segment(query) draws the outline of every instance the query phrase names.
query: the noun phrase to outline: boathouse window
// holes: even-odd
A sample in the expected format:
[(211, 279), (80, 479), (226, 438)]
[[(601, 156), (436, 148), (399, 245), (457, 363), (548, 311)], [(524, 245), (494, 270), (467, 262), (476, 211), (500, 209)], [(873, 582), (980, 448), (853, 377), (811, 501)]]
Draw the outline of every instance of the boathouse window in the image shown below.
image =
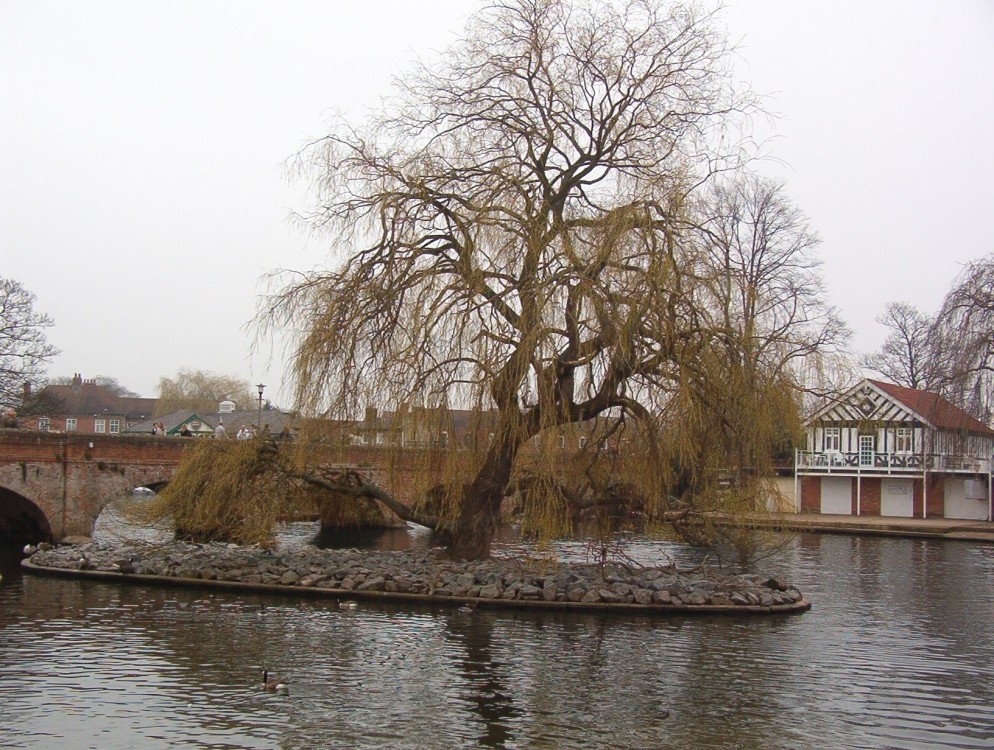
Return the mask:
[(560, 449), (564, 449), (565, 448), (566, 440), (565, 436), (561, 435), (560, 435), (558, 439)]
[(841, 432), (840, 428), (835, 428), (829, 427), (824, 429), (824, 450), (827, 452), (839, 452), (841, 447)]
[(580, 437), (579, 440), (579, 448), (584, 449), (587, 443), (587, 438), (585, 437)]
[(910, 428), (898, 428), (895, 433), (894, 451), (897, 453), (909, 453), (913, 451), (913, 430)]
[(106, 429), (106, 420), (102, 419), (96, 419), (94, 423), (94, 433), (105, 433)]
[(65, 428), (67, 432), (73, 432), (77, 430), (77, 422), (76, 418), (66, 418), (66, 424)]
[(50, 420), (47, 418), (40, 418), (38, 421), (38, 427), (39, 431), (49, 431), (50, 427)]
[(120, 433), (120, 420), (116, 419), (110, 419), (110, 434), (116, 434)]

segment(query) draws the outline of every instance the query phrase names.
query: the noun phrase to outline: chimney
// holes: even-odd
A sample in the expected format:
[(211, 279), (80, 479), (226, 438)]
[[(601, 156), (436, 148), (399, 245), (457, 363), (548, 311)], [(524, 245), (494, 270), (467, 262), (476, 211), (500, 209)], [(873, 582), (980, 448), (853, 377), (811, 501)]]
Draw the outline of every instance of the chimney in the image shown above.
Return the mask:
[(364, 422), (368, 423), (372, 423), (376, 421), (377, 415), (377, 408), (374, 406), (366, 406), (365, 409)]
[(77, 391), (81, 390), (82, 382), (82, 378), (80, 373), (74, 373), (71, 386), (72, 390)]
[(26, 402), (31, 398), (32, 390), (31, 382), (26, 380), (23, 386), (23, 400)]

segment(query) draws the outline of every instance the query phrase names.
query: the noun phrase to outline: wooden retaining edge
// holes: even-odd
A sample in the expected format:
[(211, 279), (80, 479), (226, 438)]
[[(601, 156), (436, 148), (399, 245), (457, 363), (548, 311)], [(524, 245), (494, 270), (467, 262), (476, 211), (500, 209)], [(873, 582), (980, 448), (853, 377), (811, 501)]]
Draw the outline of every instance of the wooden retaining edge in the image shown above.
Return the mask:
[(396, 592), (347, 590), (289, 585), (117, 573), (112, 571), (67, 569), (37, 565), (24, 558), (20, 564), (27, 573), (56, 577), (93, 579), (107, 582), (231, 591), (342, 600), (357, 600), (439, 606), (471, 605), (481, 609), (523, 609), (547, 611), (566, 611), (588, 613), (622, 613), (648, 616), (671, 615), (786, 615), (803, 613), (811, 609), (811, 603), (803, 598), (795, 603), (769, 606), (751, 605), (714, 605), (658, 604), (644, 605), (628, 603), (580, 602), (509, 599), (491, 599), (476, 597), (442, 596)]

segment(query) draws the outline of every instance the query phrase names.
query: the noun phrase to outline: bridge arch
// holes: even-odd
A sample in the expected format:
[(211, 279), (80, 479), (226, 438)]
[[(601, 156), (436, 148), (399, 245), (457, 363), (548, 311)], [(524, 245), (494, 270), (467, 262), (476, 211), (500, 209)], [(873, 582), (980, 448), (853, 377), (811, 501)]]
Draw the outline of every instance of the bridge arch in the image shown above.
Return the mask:
[(5, 487), (0, 487), (0, 541), (36, 544), (43, 541), (51, 541), (53, 537), (52, 525), (45, 514), (34, 502), (20, 494)]

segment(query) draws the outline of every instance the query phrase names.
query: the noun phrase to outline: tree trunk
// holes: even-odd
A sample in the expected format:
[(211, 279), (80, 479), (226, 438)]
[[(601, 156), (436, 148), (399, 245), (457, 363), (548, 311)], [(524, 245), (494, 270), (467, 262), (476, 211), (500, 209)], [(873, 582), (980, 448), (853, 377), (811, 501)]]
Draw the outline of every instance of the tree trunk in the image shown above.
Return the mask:
[(510, 478), (515, 455), (521, 441), (513, 438), (508, 438), (493, 446), (473, 482), (464, 489), (462, 499), (459, 519), (447, 549), (449, 555), (456, 560), (482, 560), (489, 557), (493, 538), (499, 523), (501, 506)]

